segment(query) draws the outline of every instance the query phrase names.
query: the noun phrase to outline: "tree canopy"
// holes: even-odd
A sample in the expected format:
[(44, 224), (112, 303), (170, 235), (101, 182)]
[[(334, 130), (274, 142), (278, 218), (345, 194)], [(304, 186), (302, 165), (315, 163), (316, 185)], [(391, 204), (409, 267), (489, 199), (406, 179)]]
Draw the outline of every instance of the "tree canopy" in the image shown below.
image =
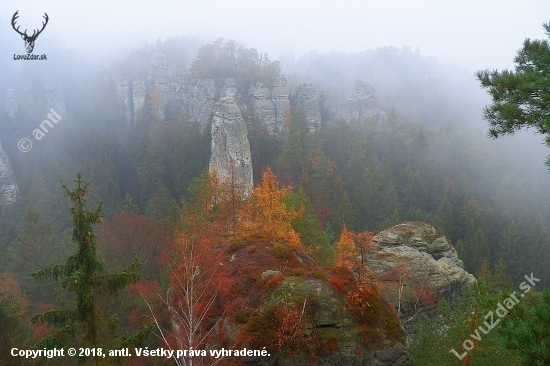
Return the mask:
[[(489, 135), (494, 138), (509, 134), (513, 134), (523, 128), (535, 128), (537, 133), (545, 135), (545, 144), (550, 147), (550, 43), (546, 40), (534, 40), (526, 39), (522, 48), (518, 52), (514, 60), (516, 64), (515, 71), (505, 70), (500, 72), (496, 70), (491, 71), (487, 70), (478, 71), (476, 75), (483, 88), (487, 88), (493, 100), (493, 104), (484, 108), (484, 118), (490, 123)], [(550, 23), (543, 24), (546, 34), (550, 37)], [(546, 163), (550, 168), (550, 156)]]

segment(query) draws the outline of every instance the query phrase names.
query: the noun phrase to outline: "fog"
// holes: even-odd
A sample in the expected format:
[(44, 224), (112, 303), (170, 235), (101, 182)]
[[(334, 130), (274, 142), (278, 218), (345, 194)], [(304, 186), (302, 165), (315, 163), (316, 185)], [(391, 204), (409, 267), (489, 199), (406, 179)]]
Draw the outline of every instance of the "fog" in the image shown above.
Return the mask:
[[(515, 68), (514, 57), (526, 38), (546, 39), (542, 24), (549, 21), (548, 0), (515, 1), (477, 0), (314, 1), (288, 0), (203, 0), (44, 1), (0, 1), (0, 301), (0, 332), (0, 360), (9, 359), (6, 352), (53, 340), (48, 326), (30, 327), (31, 316), (43, 310), (57, 321), (71, 320), (57, 334), (73, 333), (62, 345), (100, 351), (99, 333), (111, 347), (142, 342), (152, 350), (168, 344), (188, 350), (234, 349), (230, 342), (271, 352), (278, 363), (290, 365), (274, 352), (311, 357), (353, 364), (369, 362), (366, 354), (391, 344), (393, 350), (379, 355), (398, 354), (398, 342), (409, 347), (416, 315), (435, 313), (435, 301), (459, 294), (475, 278), (485, 277), (491, 290), (503, 290), (535, 274), (539, 289), (550, 288), (550, 152), (532, 129), (496, 139), (487, 138), (488, 123), (481, 116), (492, 100), (476, 78), (476, 70)], [(153, 318), (163, 337), (149, 337), (140, 329)], [(98, 331), (90, 336), (71, 326), (83, 320), (80, 309), (89, 309), (82, 330)], [(56, 309), (76, 299), (78, 312), (63, 311), (58, 319)], [(463, 334), (472, 333), (470, 309), (460, 305), (467, 327)], [(182, 344), (183, 332), (200, 335), (201, 342)], [(390, 296), (377, 294), (395, 283), (393, 311)], [(197, 325), (179, 326), (173, 319), (199, 319)], [(30, 272), (59, 282), (38, 282)], [(176, 313), (191, 302), (190, 315)], [(9, 365), (29, 365), (22, 357)], [(290, 291), (280, 289), (287, 275)], [(80, 306), (81, 298), (99, 304)], [(279, 305), (274, 291), (284, 294)], [(32, 34), (43, 28), (34, 44)]]
[[(548, 19), (548, 3), (544, 0), (521, 2), (482, 0), (441, 1), (437, 0), (351, 1), (336, 2), (279, 0), (273, 1), (240, 0), (231, 2), (222, 0), (190, 1), (142, 0), (110, 2), (106, 0), (74, 2), (68, 1), (29, 1), (21, 2), (5, 1), (0, 4), (0, 32), (3, 38), (17, 38), (9, 22), (15, 10), (19, 10), (20, 18), (18, 23), (24, 28), (32, 29), (38, 26), (44, 11), (51, 17), (48, 26), (37, 44), (36, 53), (45, 52), (45, 38), (54, 39), (66, 47), (86, 53), (89, 57), (100, 58), (110, 55), (119, 55), (141, 45), (146, 40), (150, 42), (176, 35), (198, 35), (209, 41), (221, 37), (237, 40), (248, 47), (254, 47), (276, 59), (282, 50), (292, 50), (297, 57), (313, 49), (323, 52), (335, 51), (356, 52), (392, 45), (397, 47), (406, 46), (414, 50), (418, 49), (422, 55), (435, 57), (440, 63), (457, 65), (470, 71), (489, 68), (511, 68), (513, 57), (525, 38), (541, 38), (543, 34), (541, 24)], [(8, 57), (15, 52), (21, 52), (21, 43), (13, 43), (14, 48), (1, 57)]]

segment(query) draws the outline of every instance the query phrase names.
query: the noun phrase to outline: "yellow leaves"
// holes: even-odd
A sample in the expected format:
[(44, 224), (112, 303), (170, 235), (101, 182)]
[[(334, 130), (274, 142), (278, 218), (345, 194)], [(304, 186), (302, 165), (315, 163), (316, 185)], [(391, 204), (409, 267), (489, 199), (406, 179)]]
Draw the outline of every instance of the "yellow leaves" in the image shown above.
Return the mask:
[(284, 242), (295, 248), (301, 247), (300, 238), (291, 225), (292, 220), (299, 218), (303, 215), (303, 207), (299, 210), (287, 209), (285, 202), (292, 189), (291, 186), (281, 187), (276, 176), (269, 167), (264, 170), (262, 177), (262, 183), (255, 187), (250, 201), (243, 207), (240, 213), (240, 230), (246, 235), (258, 235), (267, 239)]
[(353, 265), (358, 254), (358, 250), (355, 244), (355, 234), (347, 230), (345, 223), (339, 240), (336, 245), (337, 246), (336, 261), (336, 266), (349, 268)]

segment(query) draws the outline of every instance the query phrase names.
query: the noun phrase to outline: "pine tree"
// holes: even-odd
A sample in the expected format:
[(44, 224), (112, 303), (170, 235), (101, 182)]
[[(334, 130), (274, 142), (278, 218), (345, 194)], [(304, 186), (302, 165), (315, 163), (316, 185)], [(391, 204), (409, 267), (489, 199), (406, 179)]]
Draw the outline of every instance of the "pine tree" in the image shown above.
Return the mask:
[[(550, 97), (550, 75), (548, 71), (550, 66), (550, 40), (534, 40), (526, 39), (522, 48), (518, 52), (514, 60), (516, 64), (515, 72), (507, 70), (500, 72), (496, 70), (491, 71), (487, 70), (478, 71), (476, 75), (482, 87), (488, 89), (493, 101), (492, 105), (485, 107), (484, 112), (484, 117), (490, 124), (489, 134), (492, 138), (496, 138), (506, 135), (513, 135), (516, 131), (526, 128), (535, 128), (536, 132), (545, 135), (545, 144), (550, 147), (550, 109), (547, 104)], [(547, 36), (550, 38), (550, 23), (544, 23), (543, 27)], [(550, 156), (546, 163), (550, 168)]]
[[(77, 342), (81, 341), (83, 347), (100, 347), (104, 341), (109, 341), (102, 336), (110, 332), (100, 332), (100, 328), (104, 318), (112, 325), (117, 315), (109, 317), (102, 313), (97, 299), (102, 294), (113, 296), (130, 284), (138, 282), (141, 276), (134, 272), (140, 264), (136, 261), (117, 273), (102, 274), (104, 266), (96, 249), (97, 236), (94, 234), (93, 225), (102, 222), (103, 218), (102, 203), (92, 212), (86, 210), (86, 196), (90, 183), (82, 180), (82, 176), (78, 172), (73, 191), (63, 184), (65, 193), (72, 203), (73, 233), (72, 239), (77, 245), (77, 251), (68, 258), (64, 264), (51, 264), (45, 268), (32, 273), (32, 276), (41, 279), (52, 279), (61, 284), (64, 289), (75, 294), (76, 302), (72, 308), (56, 309), (37, 314), (30, 320), (34, 323), (48, 323), (61, 326), (51, 334), (45, 337), (38, 343), (37, 348), (46, 348), (63, 347), (71, 339)], [(79, 358), (79, 363), (85, 363), (87, 358)], [(97, 365), (101, 359), (94, 356), (94, 360)]]
[(348, 226), (354, 229), (357, 216), (346, 191), (342, 195), (335, 214), (334, 219), (335, 225), (338, 232), (341, 232), (344, 225)]
[(531, 292), (526, 294), (523, 300), (512, 308), (507, 316), (503, 318), (500, 328), (497, 332), (502, 336), (502, 343), (509, 349), (515, 352), (519, 357), (522, 365), (550, 365), (550, 288), (543, 293)]

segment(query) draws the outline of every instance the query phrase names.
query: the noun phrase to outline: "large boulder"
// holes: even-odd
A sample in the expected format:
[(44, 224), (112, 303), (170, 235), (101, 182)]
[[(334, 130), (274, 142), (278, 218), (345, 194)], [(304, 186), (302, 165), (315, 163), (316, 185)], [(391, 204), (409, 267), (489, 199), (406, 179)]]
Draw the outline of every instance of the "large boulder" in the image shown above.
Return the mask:
[(439, 299), (450, 299), (454, 293), (461, 293), (464, 287), (475, 282), (474, 276), (463, 269), (463, 263), (458, 257), (456, 251), (444, 234), (440, 232), (430, 225), (419, 222), (407, 222), (395, 226), (379, 233), (373, 237), (372, 242), (374, 246), (364, 259), (365, 266), (373, 271), (380, 286), (382, 295), (390, 301), (406, 320), (413, 318), (420, 312), (429, 312), (435, 308)]

